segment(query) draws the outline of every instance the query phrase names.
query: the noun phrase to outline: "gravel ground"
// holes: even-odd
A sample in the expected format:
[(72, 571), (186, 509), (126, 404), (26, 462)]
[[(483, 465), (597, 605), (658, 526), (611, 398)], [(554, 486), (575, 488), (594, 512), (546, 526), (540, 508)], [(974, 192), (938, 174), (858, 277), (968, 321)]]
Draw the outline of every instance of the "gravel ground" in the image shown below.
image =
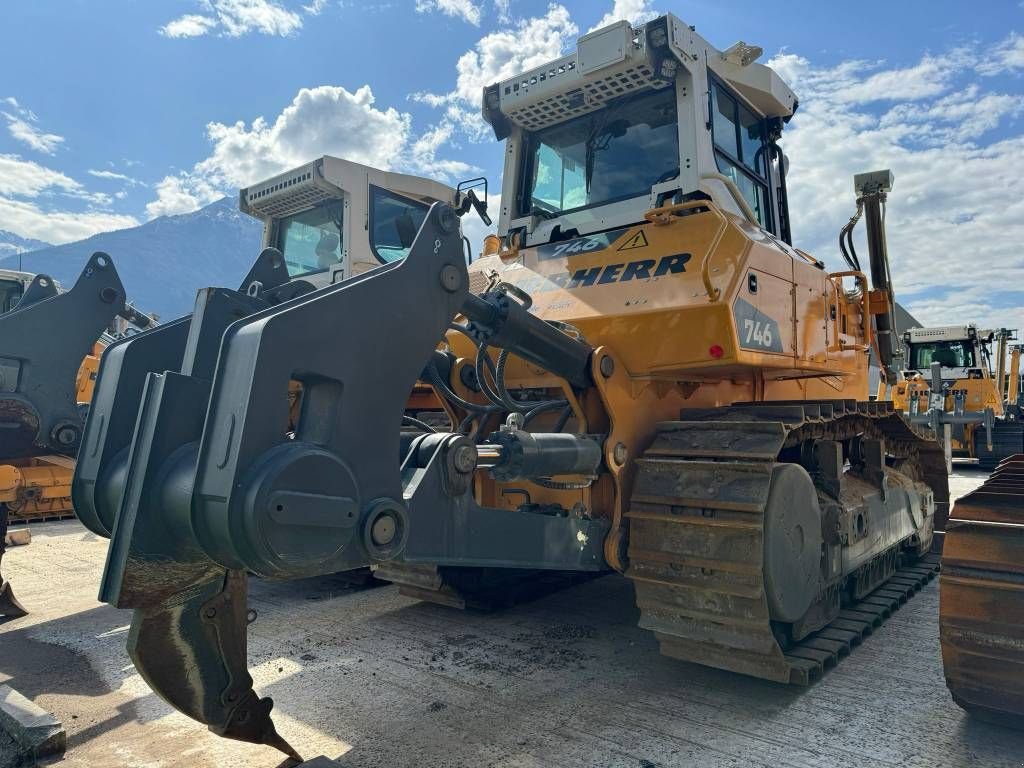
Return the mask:
[[(815, 687), (795, 689), (662, 658), (652, 637), (638, 629), (631, 584), (610, 575), (495, 615), (460, 612), (403, 598), (393, 586), (354, 590), (337, 576), (287, 583), (253, 582), (250, 596), (260, 617), (250, 629), (250, 663), (258, 692), (274, 696), (279, 731), (307, 757), (326, 753), (347, 768), (455, 767), (468, 766), (722, 767), (1022, 766), (1024, 735), (971, 721), (951, 702), (944, 685), (937, 636), (938, 588), (933, 582)], [(131, 615), (95, 601), (107, 543), (70, 521), (33, 526), (33, 544), (11, 550), (3, 566), (32, 615), (0, 626), (0, 678), (59, 717), (67, 728), (70, 745), (60, 765), (145, 768), (246, 766), (272, 768), (282, 761), (272, 749), (219, 740), (154, 697), (130, 664), (123, 648)], [(977, 470), (959, 467), (951, 483), (955, 498), (985, 479)]]

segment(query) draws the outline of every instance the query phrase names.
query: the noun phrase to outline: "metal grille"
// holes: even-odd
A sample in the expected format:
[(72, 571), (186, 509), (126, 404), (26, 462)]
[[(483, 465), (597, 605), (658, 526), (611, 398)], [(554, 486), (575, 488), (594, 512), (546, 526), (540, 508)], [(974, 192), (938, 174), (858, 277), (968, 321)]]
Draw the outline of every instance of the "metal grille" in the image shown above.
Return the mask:
[(528, 130), (537, 130), (598, 109), (609, 101), (629, 93), (664, 84), (662, 80), (654, 78), (652, 70), (644, 64), (615, 72), (596, 80), (583, 83), (580, 88), (559, 94), (510, 112), (509, 116), (513, 122)]
[(332, 196), (329, 192), (317, 186), (317, 173), (311, 168), (307, 167), (291, 175), (278, 177), (264, 184), (252, 187), (246, 190), (246, 202), (253, 214), (264, 217), (288, 215), (308, 208)]

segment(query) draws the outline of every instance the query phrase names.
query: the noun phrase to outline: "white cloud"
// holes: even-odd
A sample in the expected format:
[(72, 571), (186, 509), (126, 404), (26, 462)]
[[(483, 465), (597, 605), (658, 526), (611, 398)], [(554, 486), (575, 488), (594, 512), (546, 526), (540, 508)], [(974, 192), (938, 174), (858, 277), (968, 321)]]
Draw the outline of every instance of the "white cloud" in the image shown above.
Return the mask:
[(212, 123), (207, 126), (208, 137), (214, 144), (213, 154), (195, 167), (202, 175), (221, 179), (233, 186), (243, 186), (324, 154), (333, 154), (376, 167), (391, 167), (399, 157), (409, 138), (411, 117), (392, 108), (377, 109), (371, 87), (364, 85), (353, 93), (340, 86), (324, 86), (301, 89), (287, 108), (271, 124), (260, 117), (247, 127), (243, 121), (230, 125)]
[(98, 233), (135, 226), (139, 223), (134, 217), (99, 211), (75, 212), (45, 209), (34, 202), (11, 199), (0, 195), (0, 218), (5, 228), (23, 237), (29, 237), (56, 244), (76, 241)]
[(976, 67), (977, 71), (982, 75), (991, 76), (1024, 69), (1024, 36), (1012, 31), (1007, 38), (988, 52), (983, 52), (980, 56), (980, 61)]
[(371, 87), (364, 85), (353, 93), (340, 86), (324, 86), (300, 89), (291, 103), (272, 121), (259, 117), (250, 124), (240, 121), (233, 124), (209, 123), (206, 134), (212, 145), (212, 153), (187, 172), (166, 177), (156, 186), (157, 198), (146, 207), (149, 217), (193, 210), (238, 187), (243, 187), (326, 154), (337, 156), (374, 167), (423, 173), (435, 177), (461, 175), (475, 170), (466, 163), (438, 158), (438, 150), (451, 135), (452, 126), (444, 120), (417, 138), (412, 137), (411, 116), (392, 108), (378, 108)]
[[(24, 237), (36, 238), (52, 243), (64, 243), (114, 228), (132, 226), (138, 222), (132, 216), (125, 216), (101, 209), (111, 205), (113, 197), (107, 193), (90, 191), (79, 182), (61, 172), (12, 154), (0, 154), (0, 220), (4, 228)], [(62, 198), (74, 200), (87, 206), (86, 211), (70, 211), (59, 208), (57, 204)]]
[(237, 37), (253, 32), (269, 35), (288, 36), (302, 27), (302, 21), (300, 15), (283, 7), (272, 0), (210, 0), (228, 36)]
[(46, 154), (53, 155), (58, 147), (65, 139), (61, 136), (41, 131), (31, 124), (8, 113), (3, 114), (8, 120), (8, 127), (12, 137), (26, 144), (32, 149)]
[(188, 174), (181, 174), (177, 176), (166, 176), (156, 185), (157, 199), (146, 205), (147, 218), (151, 219), (159, 216), (174, 215), (191, 212), (224, 196), (221, 192), (201, 177)]
[(591, 32), (621, 20), (626, 20), (635, 25), (642, 24), (658, 16), (658, 12), (651, 7), (651, 0), (614, 0), (612, 10), (607, 13), (592, 27), (587, 32)]
[(0, 154), (0, 195), (36, 198), (43, 192), (56, 190), (66, 193), (80, 193), (83, 187), (80, 183), (60, 172), (53, 170), (33, 161), (23, 159), (17, 155)]
[(327, 5), (328, 0), (314, 0), (311, 4), (302, 6), (303, 10), (308, 14), (314, 16), (319, 15)]
[(560, 56), (579, 31), (565, 7), (552, 4), (544, 16), (526, 19), (518, 22), (514, 29), (493, 32), (480, 39), (472, 50), (462, 55), (456, 64), (457, 78), (454, 96), (478, 110), (483, 88), (521, 72), (541, 65)]
[(453, 91), (442, 94), (421, 92), (410, 95), (413, 100), (436, 107), (447, 105), (446, 118), (472, 139), (481, 140), (486, 137), (487, 127), (480, 116), (480, 104), (483, 88), (521, 72), (544, 64), (559, 57), (568, 44), (573, 41), (579, 30), (563, 5), (550, 4), (545, 15), (521, 20), (512, 28), (489, 33), (480, 39), (473, 48), (462, 55), (456, 63), (456, 83)]
[(416, 0), (415, 8), (418, 13), (424, 13), (434, 11), (439, 11), (448, 16), (460, 18), (475, 26), (479, 26), (481, 19), (481, 8), (471, 0)]
[(2, 101), (13, 109), (13, 112), (3, 111), (2, 114), (8, 123), (8, 130), (13, 138), (27, 145), (32, 149), (45, 154), (53, 155), (59, 146), (65, 141), (62, 136), (42, 131), (35, 126), (39, 119), (35, 113), (24, 107), (13, 97), (6, 97)]
[(449, 178), (458, 176), (465, 177), (475, 170), (473, 166), (461, 161), (453, 160), (437, 159), (437, 154), (450, 140), (456, 126), (451, 120), (446, 119), (437, 125), (432, 127), (414, 141), (410, 147), (411, 164), (418, 172), (431, 176), (441, 176)]
[(510, 12), (511, 0), (494, 0), (494, 4), (495, 10), (498, 16), (498, 20), (500, 24), (507, 25), (512, 23), (511, 10)]
[(207, 34), (217, 27), (218, 21), (214, 18), (196, 14), (188, 14), (171, 21), (159, 29), (160, 34), (170, 38), (185, 38), (201, 36)]
[[(843, 266), (836, 243), (839, 228), (854, 211), (853, 174), (890, 167), (895, 175), (895, 186), (888, 200), (887, 229), (896, 297), (924, 322), (975, 321), (984, 325), (1008, 324), (1024, 301), (1024, 254), (1017, 244), (1024, 240), (1024, 198), (1014, 194), (993, 195), (994, 190), (1014, 190), (1024, 174), (1024, 138), (1018, 130), (985, 143), (986, 134), (1022, 113), (1022, 97), (984, 90), (958, 62), (972, 60), (956, 51), (942, 56), (925, 55), (915, 66), (886, 69), (884, 65), (850, 61), (835, 67), (817, 67), (807, 59), (786, 53), (769, 62), (788, 78), (802, 104), (783, 136), (782, 143), (791, 163), (788, 184), (795, 242), (839, 269)], [(867, 247), (859, 245), (863, 266)]]
[(106, 180), (120, 181), (130, 186), (145, 186), (145, 184), (139, 180), (122, 173), (106, 170), (97, 170), (91, 169), (87, 171), (89, 175)]
[[(167, 37), (176, 38), (201, 36), (216, 31), (227, 37), (239, 37), (251, 33), (278, 36), (290, 36), (302, 27), (302, 18), (300, 14), (284, 7), (274, 0), (200, 0), (204, 13), (183, 15), (160, 28), (160, 33)], [(324, 5), (318, 0), (314, 0), (313, 5), (303, 9), (315, 16)]]

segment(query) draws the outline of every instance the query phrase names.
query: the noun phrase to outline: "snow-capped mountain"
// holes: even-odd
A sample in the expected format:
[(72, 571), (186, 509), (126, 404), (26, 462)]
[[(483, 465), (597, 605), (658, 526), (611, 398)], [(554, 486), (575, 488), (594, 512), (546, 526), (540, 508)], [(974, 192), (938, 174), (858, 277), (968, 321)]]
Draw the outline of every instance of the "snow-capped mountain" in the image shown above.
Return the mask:
[[(130, 299), (139, 310), (156, 314), (166, 320), (192, 312), (197, 289), (209, 286), (237, 287), (260, 251), (262, 224), (237, 210), (237, 200), (224, 198), (190, 214), (159, 217), (137, 227), (99, 234), (80, 241), (58, 246), (48, 246), (22, 254), (22, 269), (29, 272), (49, 274), (67, 288), (72, 285), (91, 254), (97, 251), (107, 252), (113, 260)], [(0, 252), (0, 268), (17, 268), (17, 260)]]
[[(23, 238), (13, 233), (0, 229), (0, 260), (23, 253), (49, 247), (51, 245), (43, 241), (30, 238)], [(0, 263), (0, 267), (9, 268), (9, 264)]]

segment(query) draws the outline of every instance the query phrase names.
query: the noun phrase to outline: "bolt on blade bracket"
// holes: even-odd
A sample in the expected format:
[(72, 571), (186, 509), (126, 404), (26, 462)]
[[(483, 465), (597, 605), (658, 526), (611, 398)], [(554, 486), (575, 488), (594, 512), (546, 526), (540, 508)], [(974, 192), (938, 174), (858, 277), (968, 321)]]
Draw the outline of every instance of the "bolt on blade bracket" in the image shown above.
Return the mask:
[[(431, 355), (468, 295), (468, 278), (458, 220), (450, 206), (438, 203), (431, 208), (406, 258), (259, 313), (233, 325), (224, 336), (199, 453), (192, 515), (200, 544), (217, 562), (238, 562), (256, 574), (290, 579), (365, 566), (371, 560), (361, 539), (362, 519), (383, 500), (402, 504), (402, 482), (398, 463), (401, 420), (408, 397)], [(302, 407), (294, 440), (267, 415), (282, 402), (291, 379), (303, 384)]]

